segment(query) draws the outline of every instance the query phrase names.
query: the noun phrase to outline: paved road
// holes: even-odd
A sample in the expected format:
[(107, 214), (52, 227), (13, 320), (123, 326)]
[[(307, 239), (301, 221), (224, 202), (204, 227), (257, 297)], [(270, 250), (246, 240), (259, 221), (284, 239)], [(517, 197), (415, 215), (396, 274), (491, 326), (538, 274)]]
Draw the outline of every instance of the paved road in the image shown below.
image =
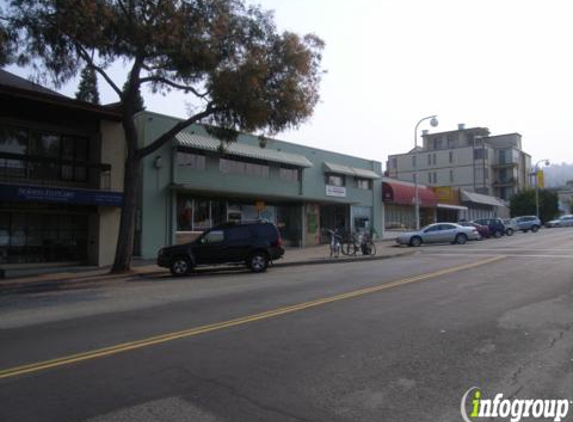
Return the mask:
[(240, 270), (178, 279), (162, 278), (100, 288), (0, 297), (0, 421), (184, 421), (460, 421), (460, 399), (467, 389), (478, 385), (489, 398), (497, 393), (522, 398), (573, 398), (573, 229), (557, 229), (464, 245), (424, 246), (413, 256), (375, 262), (273, 269), (260, 277)]

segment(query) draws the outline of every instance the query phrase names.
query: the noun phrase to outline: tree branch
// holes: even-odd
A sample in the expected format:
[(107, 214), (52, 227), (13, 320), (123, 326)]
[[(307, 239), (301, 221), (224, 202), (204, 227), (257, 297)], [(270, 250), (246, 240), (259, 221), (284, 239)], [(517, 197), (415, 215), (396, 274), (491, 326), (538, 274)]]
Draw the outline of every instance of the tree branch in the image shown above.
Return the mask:
[(93, 59), (87, 51), (77, 42), (73, 41), (75, 45), (78, 50), (80, 55), (88, 64), (91, 67), (101, 75), (115, 92), (117, 93), (120, 99), (123, 99), (123, 93), (121, 89), (117, 86), (105, 71), (104, 69), (94, 63)]
[(200, 93), (193, 87), (191, 86), (176, 83), (166, 78), (157, 76), (148, 76), (140, 79), (140, 84), (147, 83), (162, 83), (171, 87), (188, 92), (192, 93), (199, 98), (204, 98), (208, 96), (210, 92)]
[(185, 120), (178, 123), (171, 129), (160, 136), (150, 144), (137, 150), (136, 155), (140, 159), (152, 153), (164, 145), (180, 132), (189, 126), (223, 109), (214, 107), (211, 102), (203, 112), (196, 114)]

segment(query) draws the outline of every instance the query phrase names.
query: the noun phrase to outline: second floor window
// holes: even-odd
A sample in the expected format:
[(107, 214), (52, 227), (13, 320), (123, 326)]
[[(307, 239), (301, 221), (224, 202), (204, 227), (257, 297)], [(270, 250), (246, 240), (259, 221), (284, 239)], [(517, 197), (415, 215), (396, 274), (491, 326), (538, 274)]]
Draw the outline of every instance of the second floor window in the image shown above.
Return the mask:
[(356, 178), (355, 181), (355, 187), (359, 189), (366, 190), (371, 190), (371, 181), (368, 179)]
[(279, 176), (281, 180), (293, 182), (295, 182), (299, 181), (299, 170), (295, 168), (289, 168), (281, 167), (279, 172)]
[(203, 155), (188, 152), (178, 151), (177, 154), (177, 165), (180, 167), (186, 167), (197, 170), (205, 170), (206, 166), (206, 157)]
[(237, 174), (258, 177), (265, 178), (269, 178), (269, 166), (267, 165), (259, 164), (231, 159), (220, 158), (220, 171), (224, 173), (231, 174)]
[(345, 186), (345, 179), (343, 175), (330, 174), (326, 174), (326, 184), (332, 186), (342, 187)]
[(87, 166), (89, 159), (89, 142), (87, 137), (63, 134), (55, 132), (29, 130), (20, 128), (0, 126), (0, 153), (18, 154), (25, 156), (20, 159), (16, 158), (0, 158), (0, 169), (5, 176), (9, 176), (43, 180), (58, 180), (74, 182), (86, 182), (88, 177)]
[(474, 149), (474, 160), (479, 160), (483, 159), (487, 160), (488, 158), (488, 152), (486, 149), (480, 148), (478, 149)]

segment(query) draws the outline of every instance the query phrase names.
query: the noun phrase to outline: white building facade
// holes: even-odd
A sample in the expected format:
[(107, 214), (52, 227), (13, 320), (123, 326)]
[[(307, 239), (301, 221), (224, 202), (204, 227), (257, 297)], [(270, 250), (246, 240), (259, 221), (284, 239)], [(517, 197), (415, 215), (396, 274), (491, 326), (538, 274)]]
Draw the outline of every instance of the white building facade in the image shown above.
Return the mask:
[(422, 146), (405, 154), (390, 155), (387, 165), (387, 177), (415, 183), (416, 160), (418, 164), (419, 183), (434, 187), (447, 186), (496, 197), (508, 201), (512, 195), (529, 186), (529, 173), (531, 166), (531, 156), (522, 150), (522, 137), (518, 133), (490, 136), (489, 129), (480, 127), (466, 129), (463, 125), (459, 125), (458, 130), (431, 134), (425, 131), (422, 136), (423, 140)]

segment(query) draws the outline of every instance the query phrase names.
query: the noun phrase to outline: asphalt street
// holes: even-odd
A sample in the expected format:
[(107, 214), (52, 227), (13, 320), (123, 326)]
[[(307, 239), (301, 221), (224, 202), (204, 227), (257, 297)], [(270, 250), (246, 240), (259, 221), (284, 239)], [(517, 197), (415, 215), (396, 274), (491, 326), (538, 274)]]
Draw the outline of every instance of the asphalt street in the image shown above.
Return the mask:
[(106, 421), (218, 421), (461, 421), (460, 402), (466, 390), (478, 385), (486, 397), (501, 393), (508, 398), (573, 399), (573, 228), (547, 230), (460, 245), (428, 245), (416, 249), (416, 255), (379, 261), (269, 269), (263, 276), (237, 270), (196, 275), (181, 279), (166, 277), (66, 291), (3, 296), (0, 301), (0, 421)]

